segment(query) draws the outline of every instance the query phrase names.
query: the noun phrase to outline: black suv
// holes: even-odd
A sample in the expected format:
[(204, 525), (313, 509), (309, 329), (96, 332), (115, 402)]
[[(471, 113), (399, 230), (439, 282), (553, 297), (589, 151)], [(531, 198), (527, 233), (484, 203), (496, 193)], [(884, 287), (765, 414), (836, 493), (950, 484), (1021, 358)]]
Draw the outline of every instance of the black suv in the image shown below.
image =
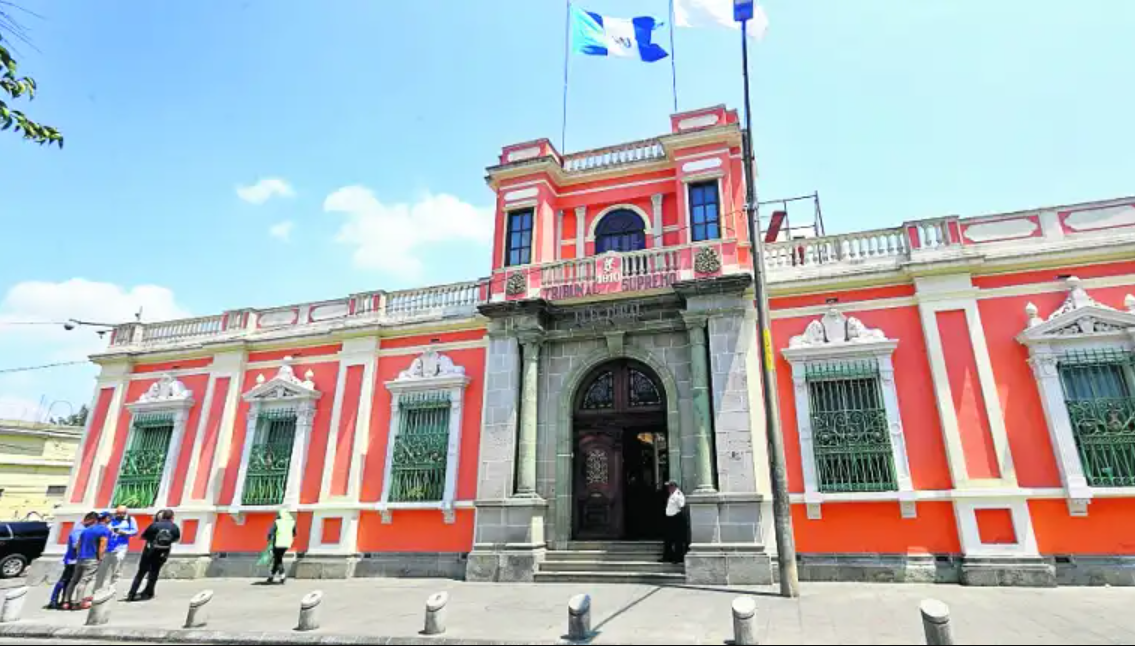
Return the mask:
[(48, 524), (44, 522), (26, 521), (28, 522), (10, 522), (0, 523), (0, 578), (9, 578), (21, 575), (30, 562), (42, 555), (45, 548), (49, 532)]

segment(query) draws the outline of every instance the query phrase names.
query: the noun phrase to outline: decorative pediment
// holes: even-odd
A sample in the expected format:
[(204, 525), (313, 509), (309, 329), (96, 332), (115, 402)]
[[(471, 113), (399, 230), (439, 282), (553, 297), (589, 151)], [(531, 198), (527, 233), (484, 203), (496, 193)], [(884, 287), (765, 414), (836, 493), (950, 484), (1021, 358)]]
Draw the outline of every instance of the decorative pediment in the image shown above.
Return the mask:
[(132, 410), (148, 410), (153, 409), (190, 407), (194, 402), (191, 391), (181, 382), (170, 374), (164, 374), (159, 380), (154, 383), (133, 403), (127, 406)]
[(787, 349), (783, 350), (784, 356), (791, 361), (798, 359), (807, 359), (821, 357), (849, 355), (876, 354), (893, 351), (899, 341), (888, 339), (881, 330), (868, 327), (855, 317), (849, 317), (834, 308), (830, 308), (822, 317), (809, 323), (803, 334), (791, 338)]
[(313, 380), (314, 373), (310, 369), (305, 372), (303, 380), (297, 377), (291, 365), (293, 360), (292, 356), (287, 356), (275, 376), (270, 379), (266, 379), (263, 373), (258, 375), (255, 386), (242, 396), (245, 401), (256, 402), (302, 399), (317, 399), (321, 394), (315, 387)]
[(396, 379), (387, 383), (387, 387), (394, 390), (413, 390), (435, 388), (447, 388), (468, 383), (469, 379), (466, 375), (464, 367), (455, 364), (450, 357), (440, 353), (432, 348), (427, 348), (423, 353), (414, 359), (408, 369), (401, 371)]
[(1069, 293), (1063, 304), (1046, 319), (1042, 318), (1036, 305), (1030, 302), (1026, 305), (1027, 329), (1018, 336), (1018, 342), (1027, 344), (1040, 341), (1055, 341), (1070, 339), (1120, 335), (1135, 329), (1135, 296), (1128, 294), (1124, 301), (1127, 311), (1121, 311), (1098, 302), (1089, 295), (1078, 278), (1070, 277), (1066, 282), (1069, 288)]

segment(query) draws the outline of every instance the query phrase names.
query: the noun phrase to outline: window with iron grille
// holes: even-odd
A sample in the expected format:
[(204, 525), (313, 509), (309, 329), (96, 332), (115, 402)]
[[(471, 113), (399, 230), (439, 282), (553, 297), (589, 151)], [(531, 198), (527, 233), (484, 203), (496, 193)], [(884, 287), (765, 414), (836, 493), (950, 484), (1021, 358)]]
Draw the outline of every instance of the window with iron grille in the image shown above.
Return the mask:
[(400, 419), (394, 443), (391, 470), (390, 502), (442, 502), (445, 490), (451, 404), (448, 392), (426, 393), (404, 394), (400, 397), (399, 406)]
[(153, 505), (159, 490), (174, 426), (174, 414), (169, 412), (156, 413), (141, 413), (134, 415), (126, 449), (123, 455), (113, 498), (112, 506), (123, 505), (134, 508), (144, 508)]
[(720, 211), (717, 179), (703, 182), (689, 184), (689, 197), (692, 238), (694, 242), (720, 238)]
[(249, 451), (245, 482), (241, 499), (242, 504), (252, 506), (278, 505), (282, 503), (286, 491), (297, 420), (295, 409), (270, 409), (260, 411), (256, 421), (256, 431)]
[(531, 263), (531, 251), (534, 209), (525, 209), (508, 213), (507, 241), (506, 266), (511, 266), (527, 264)]
[(1082, 467), (1089, 485), (1098, 487), (1115, 486), (1135, 486), (1135, 352), (1116, 350), (1067, 351), (1057, 362), (1066, 405)]
[(814, 451), (820, 492), (867, 492), (897, 490), (893, 453), (889, 437), (888, 420), (882, 396), (877, 363), (873, 360), (809, 365), (806, 370)]

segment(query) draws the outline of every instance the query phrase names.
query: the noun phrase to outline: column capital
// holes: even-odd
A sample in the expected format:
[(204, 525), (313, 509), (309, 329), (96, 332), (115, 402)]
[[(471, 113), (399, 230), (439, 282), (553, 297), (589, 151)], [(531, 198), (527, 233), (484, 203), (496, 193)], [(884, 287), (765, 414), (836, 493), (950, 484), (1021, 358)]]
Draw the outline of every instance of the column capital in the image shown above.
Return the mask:
[(534, 353), (538, 353), (540, 348), (546, 340), (542, 334), (534, 332), (521, 332), (517, 334), (517, 339), (524, 348), (526, 352)]
[(706, 314), (682, 312), (681, 315), (688, 330), (703, 329), (707, 326), (708, 317)]
[(660, 208), (662, 204), (664, 195), (663, 193), (655, 193), (651, 195), (652, 205), (654, 209)]

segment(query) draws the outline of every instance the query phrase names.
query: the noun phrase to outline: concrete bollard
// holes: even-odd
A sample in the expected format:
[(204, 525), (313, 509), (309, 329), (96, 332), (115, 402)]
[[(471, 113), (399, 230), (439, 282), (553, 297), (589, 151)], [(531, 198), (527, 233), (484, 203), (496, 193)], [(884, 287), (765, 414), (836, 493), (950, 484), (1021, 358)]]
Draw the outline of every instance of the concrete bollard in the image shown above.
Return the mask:
[(590, 596), (586, 594), (580, 594), (572, 597), (568, 603), (568, 639), (576, 641), (586, 640), (591, 634), (591, 603)]
[(104, 625), (108, 623), (115, 593), (113, 587), (107, 587), (96, 592), (92, 600), (85, 623), (89, 626), (95, 626)]
[(435, 593), (428, 598), (426, 604), (425, 620), (423, 634), (428, 635), (436, 635), (444, 633), (446, 629), (446, 608), (449, 597), (448, 593), (443, 591)]
[(932, 599), (926, 599), (921, 602), (920, 608), (926, 643), (931, 646), (952, 646), (954, 641), (949, 622), (949, 608), (942, 602)]
[(191, 598), (189, 604), (186, 618), (184, 628), (197, 628), (206, 627), (208, 620), (208, 604), (211, 600), (214, 594), (212, 590), (205, 590), (198, 593)]
[(747, 646), (759, 644), (756, 637), (756, 601), (751, 597), (737, 597), (731, 604), (734, 639), (733, 643), (738, 646)]
[(3, 606), (0, 610), (0, 623), (7, 623), (19, 621), (21, 617), (27, 594), (30, 589), (26, 586), (21, 586), (6, 591), (4, 595)]
[(297, 631), (309, 631), (318, 629), (320, 626), (320, 611), (319, 611), (323, 596), (323, 592), (317, 590), (306, 595), (302, 598), (301, 603)]

